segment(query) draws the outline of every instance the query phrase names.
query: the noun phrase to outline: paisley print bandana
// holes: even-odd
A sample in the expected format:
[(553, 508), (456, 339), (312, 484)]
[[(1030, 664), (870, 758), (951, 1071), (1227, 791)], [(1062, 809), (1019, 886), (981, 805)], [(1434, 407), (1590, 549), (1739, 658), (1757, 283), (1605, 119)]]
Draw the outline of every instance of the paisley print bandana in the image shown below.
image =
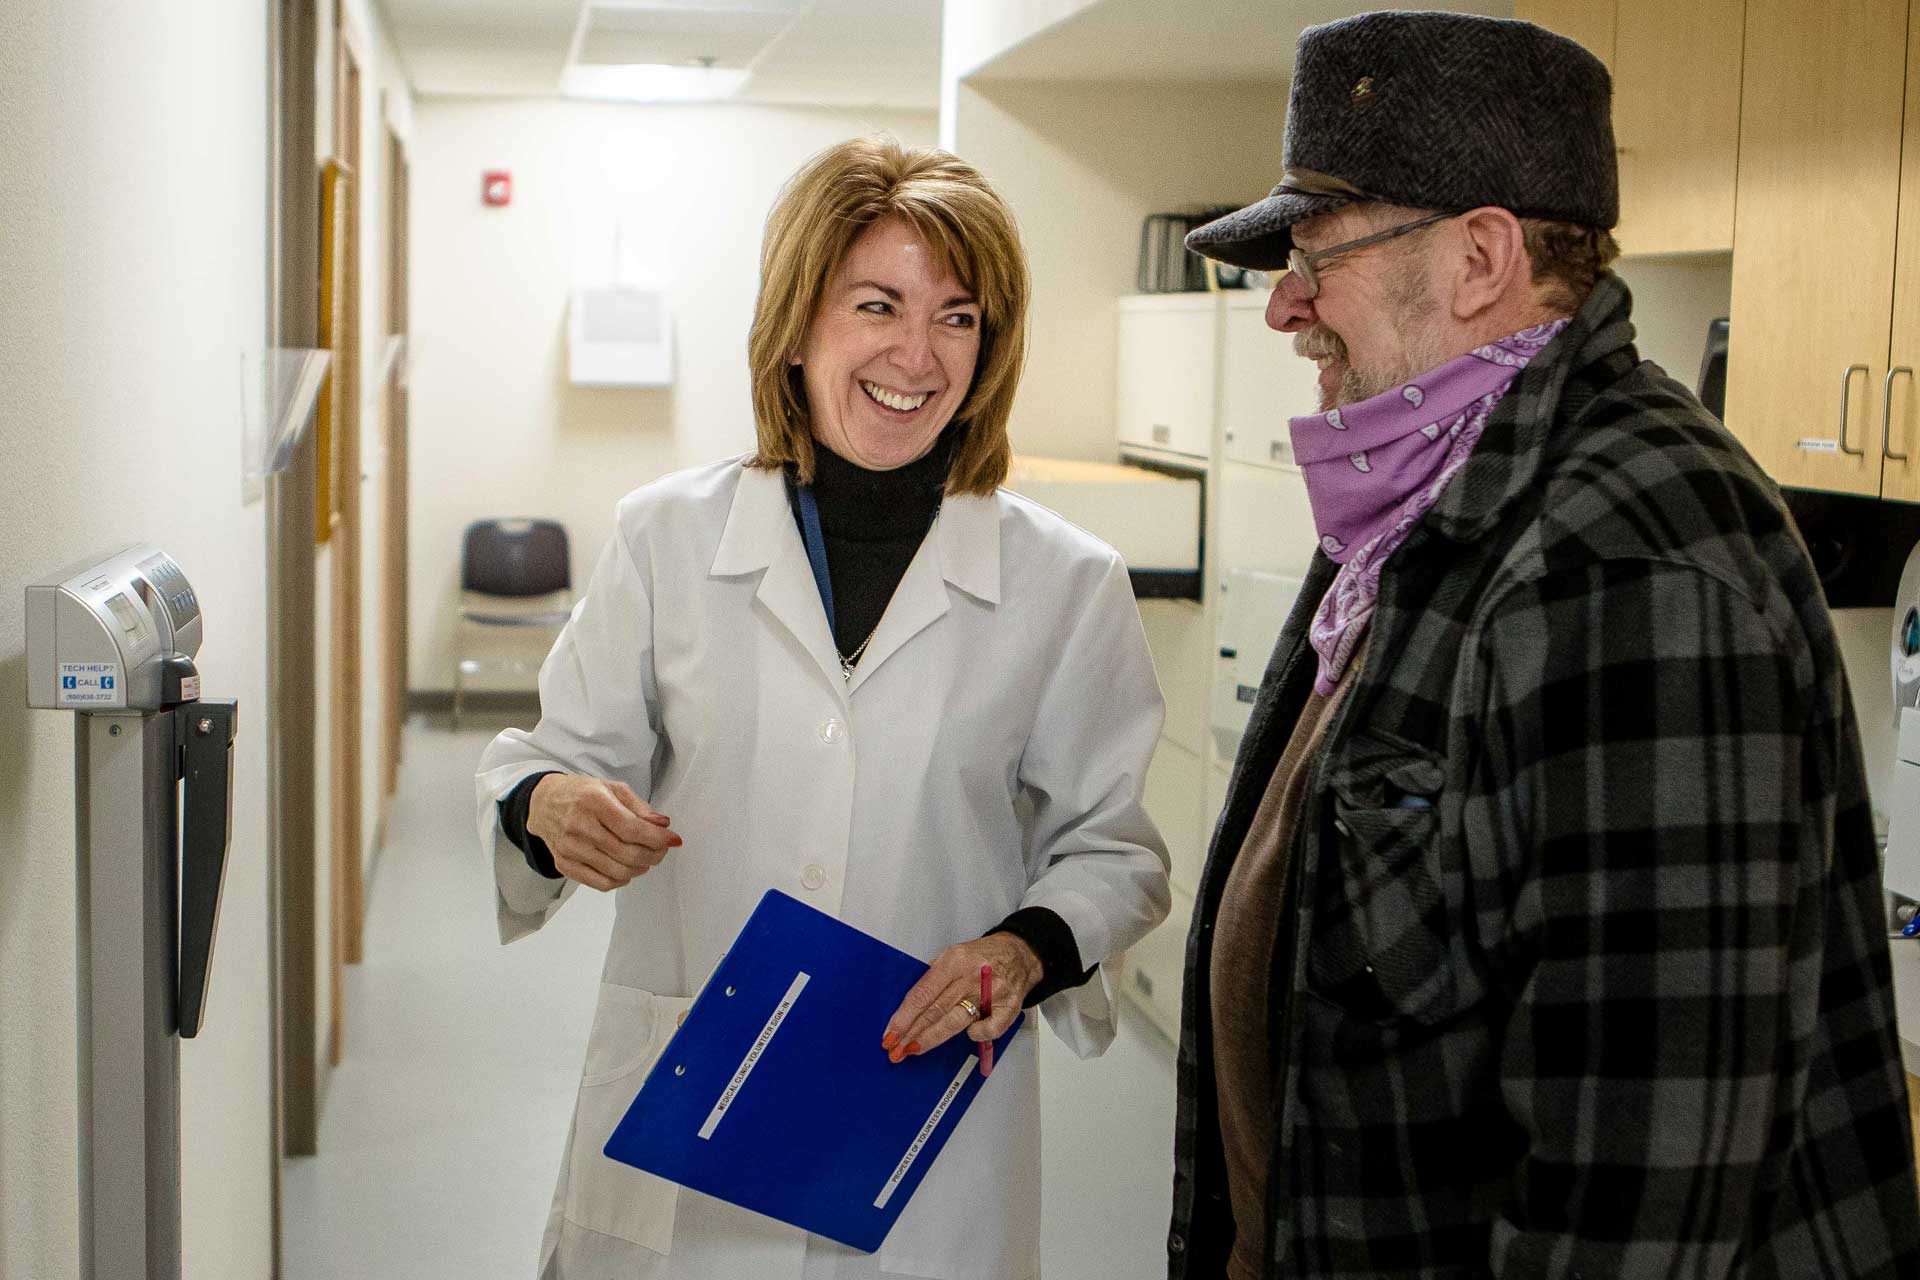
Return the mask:
[(1381, 569), (1469, 458), (1495, 406), (1528, 363), (1568, 325), (1563, 318), (1499, 339), (1377, 396), (1322, 413), (1290, 419), (1295, 456), (1302, 469), (1322, 549), (1340, 567), (1311, 624), (1310, 640), (1319, 657), (1316, 691), (1331, 695), (1367, 628), (1377, 601)]

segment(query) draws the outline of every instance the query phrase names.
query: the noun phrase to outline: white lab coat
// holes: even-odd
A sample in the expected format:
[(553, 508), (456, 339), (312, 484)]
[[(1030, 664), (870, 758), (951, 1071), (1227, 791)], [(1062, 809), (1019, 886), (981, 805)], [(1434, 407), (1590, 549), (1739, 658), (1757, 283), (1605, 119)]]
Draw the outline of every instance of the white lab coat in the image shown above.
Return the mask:
[[(500, 831), (495, 803), (531, 772), (553, 769), (622, 780), (669, 817), (686, 844), (620, 891), (574, 1121), (543, 1248), (542, 1280), (842, 1280), (891, 1275), (947, 1280), (1023, 1280), (1037, 1275), (1040, 1203), (1037, 1043), (1030, 1018), (877, 1254), (867, 1256), (610, 1161), (600, 1150), (693, 997), (765, 890), (776, 887), (929, 961), (948, 945), (979, 936), (1019, 906), (1048, 906), (1070, 925), (1083, 963), (1103, 962), (1143, 937), (1169, 910), (1166, 851), (1140, 800), (1164, 712), (1124, 564), (1105, 544), (1020, 496), (948, 497), (905, 574), (850, 684), (845, 680), (780, 473), (731, 461), (673, 475), (628, 495), (587, 591), (541, 670), (539, 726), (502, 733), (486, 750), (477, 781), (480, 834), (495, 863), (500, 937), (508, 942), (542, 927), (576, 886), (538, 876)], [(1112, 1040), (1116, 998), (1105, 969), (1092, 981), (1041, 1006), (1054, 1031), (1081, 1056), (1099, 1055)]]

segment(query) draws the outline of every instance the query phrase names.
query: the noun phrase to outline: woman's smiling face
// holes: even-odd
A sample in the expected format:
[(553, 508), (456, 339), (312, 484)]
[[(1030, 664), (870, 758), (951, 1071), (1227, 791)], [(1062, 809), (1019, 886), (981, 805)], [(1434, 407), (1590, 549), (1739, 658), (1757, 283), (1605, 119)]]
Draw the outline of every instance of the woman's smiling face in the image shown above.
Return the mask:
[(936, 257), (910, 224), (889, 218), (869, 226), (853, 242), (823, 294), (795, 363), (802, 366), (813, 437), (842, 458), (871, 471), (893, 470), (925, 455), (968, 395), (980, 350), (980, 307), (970, 293)]

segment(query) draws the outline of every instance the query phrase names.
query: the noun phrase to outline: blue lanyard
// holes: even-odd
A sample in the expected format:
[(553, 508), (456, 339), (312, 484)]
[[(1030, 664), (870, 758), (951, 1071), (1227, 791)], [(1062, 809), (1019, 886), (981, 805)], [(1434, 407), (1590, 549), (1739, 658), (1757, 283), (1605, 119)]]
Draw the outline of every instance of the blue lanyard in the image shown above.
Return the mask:
[(797, 487), (797, 496), (800, 510), (803, 538), (815, 582), (824, 606), (830, 629), (835, 621), (835, 608), (826, 552), (815, 495), (812, 487)]

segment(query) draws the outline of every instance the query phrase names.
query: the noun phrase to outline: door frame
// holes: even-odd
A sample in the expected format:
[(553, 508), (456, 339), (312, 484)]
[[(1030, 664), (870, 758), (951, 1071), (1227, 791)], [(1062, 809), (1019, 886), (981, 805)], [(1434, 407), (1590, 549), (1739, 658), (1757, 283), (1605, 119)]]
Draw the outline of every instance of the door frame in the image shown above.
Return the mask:
[(362, 141), (365, 42), (345, 12), (344, 0), (334, 0), (334, 156), (346, 167), (347, 179), (341, 186), (345, 227), (343, 293), (338, 302), (338, 343), (335, 353), (334, 484), (335, 520), (332, 526), (330, 688), (332, 927), (328, 1061), (337, 1066), (345, 1051), (344, 967), (360, 962), (364, 905), (362, 791), (362, 586), (364, 529), (362, 495), (362, 286), (361, 217), (365, 170)]
[[(317, 572), (314, 538), (319, 462), (311, 420), (296, 444), (287, 470), (268, 477), (269, 598), (268, 618), (270, 823), (269, 918), (273, 1022), (272, 1193), (275, 1272), (279, 1272), (281, 1247), (280, 1160), (316, 1150), (321, 1087), (317, 1049), (316, 896), (317, 654), (314, 618)], [(318, 348), (321, 209), (320, 166), (316, 143), (319, 13), (310, 0), (280, 0), (272, 12), (271, 144), (273, 196), (268, 208), (272, 346), (282, 348)]]
[(383, 508), (382, 619), (384, 712), (382, 772), (381, 827), (383, 834), (398, 785), (408, 685), (408, 521), (409, 515), (408, 294), (410, 278), (408, 236), (410, 168), (404, 145), (390, 123), (385, 123), (386, 155), (387, 342), (391, 358), (385, 359), (385, 486)]

